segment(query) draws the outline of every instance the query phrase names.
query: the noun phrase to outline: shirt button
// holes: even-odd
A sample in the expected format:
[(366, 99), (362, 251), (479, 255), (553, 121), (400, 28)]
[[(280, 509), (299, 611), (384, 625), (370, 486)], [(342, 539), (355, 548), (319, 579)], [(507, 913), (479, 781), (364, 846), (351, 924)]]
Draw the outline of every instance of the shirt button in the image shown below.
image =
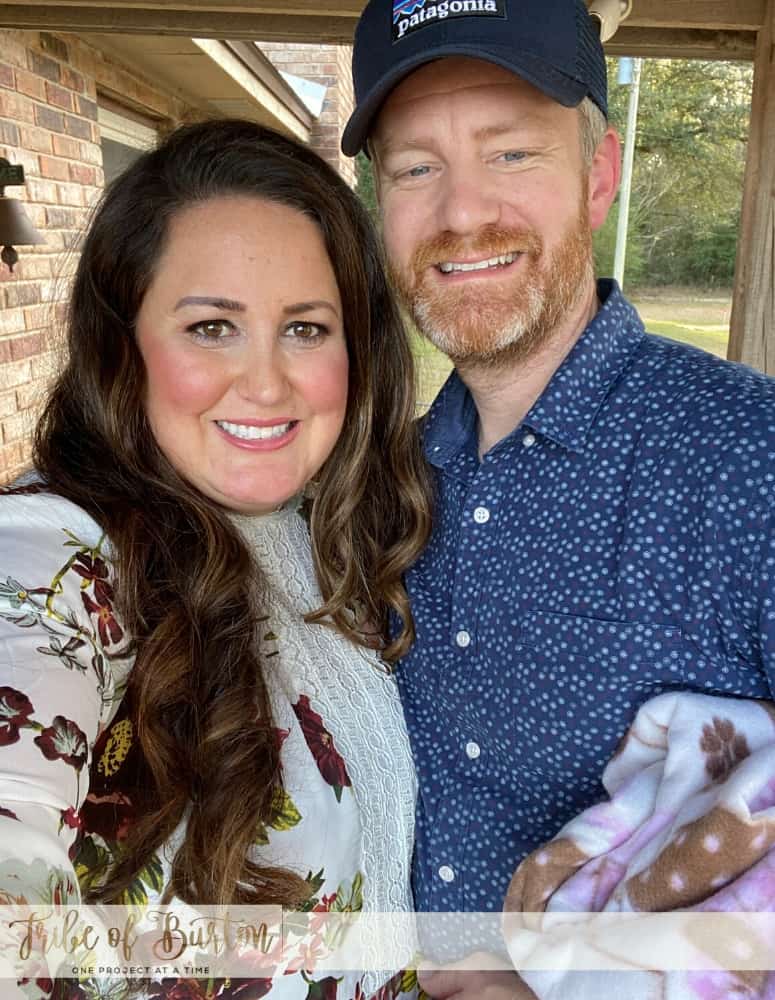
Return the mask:
[(474, 760), (480, 756), (481, 750), (479, 745), (473, 741), (469, 741), (465, 747), (465, 752), (469, 759)]
[(449, 865), (442, 865), (438, 871), (439, 877), (446, 883), (451, 883), (455, 878), (455, 872)]
[(536, 442), (536, 438), (534, 434), (528, 432), (523, 436), (522, 442), (524, 447), (529, 447), (533, 446)]
[(464, 630), (461, 630), (456, 633), (455, 641), (460, 648), (467, 648), (471, 642), (471, 637), (468, 631)]
[(480, 524), (484, 524), (488, 522), (490, 518), (490, 512), (486, 507), (480, 506), (475, 509), (473, 517), (476, 523)]

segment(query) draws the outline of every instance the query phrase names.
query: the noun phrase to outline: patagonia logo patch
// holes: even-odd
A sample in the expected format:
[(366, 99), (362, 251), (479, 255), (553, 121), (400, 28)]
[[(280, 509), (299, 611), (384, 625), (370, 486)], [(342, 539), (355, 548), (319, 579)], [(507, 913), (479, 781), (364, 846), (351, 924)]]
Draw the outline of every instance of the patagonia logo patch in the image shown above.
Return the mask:
[(505, 0), (393, 0), (393, 15), (392, 38), (394, 44), (425, 26), (450, 17), (495, 17), (506, 19)]

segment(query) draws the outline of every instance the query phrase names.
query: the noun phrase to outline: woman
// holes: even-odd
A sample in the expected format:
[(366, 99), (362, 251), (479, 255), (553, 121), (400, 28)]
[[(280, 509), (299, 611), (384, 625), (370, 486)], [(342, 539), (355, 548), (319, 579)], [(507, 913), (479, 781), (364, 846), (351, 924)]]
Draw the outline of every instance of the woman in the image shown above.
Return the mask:
[[(309, 150), (252, 123), (231, 120), (183, 127), (109, 186), (85, 238), (68, 314), (69, 362), (54, 386), (36, 433), (35, 468), (40, 481), (0, 498), (0, 890), (6, 900), (184, 901), (191, 904), (258, 903), (298, 908), (411, 909), (408, 879), (414, 800), (411, 760), (389, 665), (412, 640), (413, 624), (400, 575), (421, 549), (429, 528), (429, 491), (413, 427), (413, 375), (409, 346), (384, 278), (379, 246), (360, 203), (337, 175)], [(322, 991), (307, 974), (275, 979), (271, 994), (302, 998)]]

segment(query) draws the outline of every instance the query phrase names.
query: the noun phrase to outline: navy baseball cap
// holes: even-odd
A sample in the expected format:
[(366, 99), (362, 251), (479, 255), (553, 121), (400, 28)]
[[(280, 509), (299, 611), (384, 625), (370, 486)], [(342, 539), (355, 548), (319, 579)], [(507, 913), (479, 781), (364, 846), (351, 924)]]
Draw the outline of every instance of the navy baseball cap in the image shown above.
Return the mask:
[(564, 106), (575, 107), (588, 95), (607, 118), (607, 81), (605, 60), (597, 21), (588, 12), (584, 0), (369, 0), (356, 27), (352, 63), (356, 107), (342, 135), (342, 151), (352, 157), (365, 146), (372, 124), (387, 96), (408, 75), (423, 64), (447, 56), (467, 56), (494, 63), (512, 72)]

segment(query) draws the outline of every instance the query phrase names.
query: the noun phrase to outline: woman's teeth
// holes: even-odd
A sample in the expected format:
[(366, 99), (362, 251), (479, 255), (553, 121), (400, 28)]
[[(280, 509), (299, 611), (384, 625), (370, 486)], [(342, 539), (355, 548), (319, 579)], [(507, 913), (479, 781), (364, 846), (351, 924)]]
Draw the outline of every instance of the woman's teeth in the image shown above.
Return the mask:
[(246, 440), (267, 440), (281, 437), (288, 433), (295, 422), (286, 423), (268, 427), (260, 427), (240, 424), (223, 421), (216, 421), (217, 425), (231, 435)]
[(483, 270), (490, 268), (511, 264), (517, 257), (518, 253), (510, 253), (474, 263), (465, 263), (443, 262), (438, 265), (439, 269), (444, 273)]

